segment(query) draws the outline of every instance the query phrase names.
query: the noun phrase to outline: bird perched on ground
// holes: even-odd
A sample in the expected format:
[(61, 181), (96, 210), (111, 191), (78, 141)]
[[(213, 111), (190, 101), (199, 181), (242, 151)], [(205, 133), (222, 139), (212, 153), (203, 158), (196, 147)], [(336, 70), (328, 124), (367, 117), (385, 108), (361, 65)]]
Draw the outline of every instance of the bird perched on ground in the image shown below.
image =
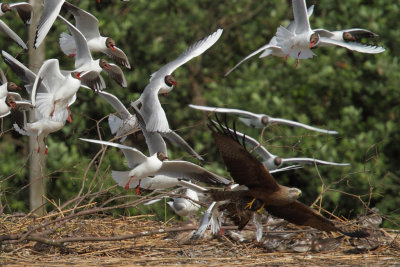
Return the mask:
[(189, 216), (194, 214), (200, 209), (200, 205), (190, 200), (191, 199), (196, 201), (200, 201), (197, 194), (195, 190), (190, 189), (186, 189), (184, 195), (188, 197), (189, 198), (178, 197), (180, 198), (172, 198), (172, 201), (168, 201), (167, 203), (175, 213), (182, 217), (185, 216)]
[(246, 197), (250, 197), (254, 199), (246, 206), (250, 209), (256, 199), (263, 202), (263, 208), (272, 215), (286, 220), (297, 225), (302, 225), (309, 226), (324, 231), (338, 231), (345, 235), (356, 237), (365, 237), (369, 235), (363, 231), (346, 232), (335, 226), (333, 222), (323, 216), (314, 210), (297, 200), (301, 193), (300, 189), (287, 187), (279, 184), (276, 181), (262, 163), (260, 162), (246, 150), (245, 145), (240, 144), (238, 136), (225, 129), (229, 127), (220, 127), (210, 120), (209, 127), (212, 132), (212, 136), (229, 172), (236, 183), (247, 186), (247, 190), (228, 191), (212, 190), (208, 191), (211, 197), (216, 201), (231, 199), (240, 199)]

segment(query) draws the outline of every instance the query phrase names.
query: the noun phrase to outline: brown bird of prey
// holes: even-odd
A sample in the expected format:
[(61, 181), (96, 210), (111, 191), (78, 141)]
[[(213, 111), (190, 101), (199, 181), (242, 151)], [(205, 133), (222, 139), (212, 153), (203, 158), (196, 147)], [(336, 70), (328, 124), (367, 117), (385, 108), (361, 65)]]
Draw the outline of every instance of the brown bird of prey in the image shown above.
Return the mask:
[(346, 232), (334, 225), (334, 223), (306, 205), (297, 200), (301, 193), (300, 189), (287, 187), (279, 184), (277, 182), (261, 162), (259, 161), (246, 150), (245, 143), (241, 144), (239, 138), (237, 137), (235, 127), (233, 127), (233, 131), (229, 131), (227, 126), (223, 127), (217, 116), (218, 125), (210, 120), (208, 126), (212, 132), (212, 136), (229, 172), (236, 183), (247, 186), (248, 190), (229, 191), (209, 190), (208, 192), (215, 202), (230, 199), (239, 201), (244, 198), (253, 198), (253, 201), (249, 203), (246, 208), (251, 208), (255, 199), (262, 201), (264, 205), (259, 210), (263, 208), (270, 214), (276, 217), (284, 219), (289, 222), (297, 225), (306, 226), (310, 226), (316, 229), (329, 232), (336, 231), (351, 237), (367, 237), (369, 234), (362, 230), (350, 232)]

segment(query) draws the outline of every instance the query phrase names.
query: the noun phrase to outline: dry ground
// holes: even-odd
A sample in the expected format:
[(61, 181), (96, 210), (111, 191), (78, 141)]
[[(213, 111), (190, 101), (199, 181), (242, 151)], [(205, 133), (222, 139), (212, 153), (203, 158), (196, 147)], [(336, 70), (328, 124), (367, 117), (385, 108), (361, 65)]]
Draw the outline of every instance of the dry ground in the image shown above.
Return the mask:
[[(381, 244), (378, 248), (368, 251), (357, 251), (346, 236), (340, 246), (329, 252), (313, 252), (309, 250), (305, 252), (282, 251), (269, 252), (261, 243), (253, 242), (236, 242), (228, 235), (196, 241), (187, 241), (185, 237), (191, 231), (180, 231), (176, 232), (141, 236), (141, 232), (157, 230), (165, 228), (162, 223), (149, 220), (148, 216), (123, 217), (122, 218), (100, 217), (89, 219), (80, 218), (72, 220), (51, 235), (54, 239), (61, 238), (89, 236), (98, 237), (113, 237), (125, 235), (138, 234), (140, 237), (117, 241), (85, 242), (75, 242), (65, 243), (63, 247), (49, 246), (33, 241), (26, 241), (14, 244), (1, 244), (0, 266), (6, 265), (27, 266), (58, 266), (67, 265), (86, 266), (103, 265), (118, 266), (135, 265), (142, 266), (146, 265), (227, 266), (247, 265), (245, 266), (260, 265), (279, 266), (283, 265), (316, 266), (325, 266), (329, 265), (342, 266), (389, 266), (400, 265), (400, 251), (396, 233), (388, 234), (384, 231), (386, 237), (390, 236), (389, 241)], [(27, 230), (35, 224), (35, 220), (22, 217), (1, 217), (0, 224), (0, 235), (7, 233), (16, 233), (22, 229)], [(323, 234), (328, 238), (333, 239), (338, 236)]]

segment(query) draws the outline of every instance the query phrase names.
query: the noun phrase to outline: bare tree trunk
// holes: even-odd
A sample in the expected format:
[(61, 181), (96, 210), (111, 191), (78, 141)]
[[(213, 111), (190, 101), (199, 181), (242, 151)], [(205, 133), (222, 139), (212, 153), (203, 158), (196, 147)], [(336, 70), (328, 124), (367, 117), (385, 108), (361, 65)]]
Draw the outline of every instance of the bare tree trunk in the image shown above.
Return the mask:
[[(44, 201), (42, 196), (45, 195), (46, 189), (45, 173), (46, 167), (46, 157), (44, 154), (44, 148), (43, 144), (39, 144), (42, 148), (41, 153), (37, 153), (37, 144), (36, 137), (29, 137), (29, 155), (31, 155), (30, 162), (30, 168), (29, 172), (30, 180), (30, 210), (36, 210), (35, 213), (39, 215), (45, 215)], [(33, 18), (29, 30), (29, 67), (33, 72), (37, 73), (45, 58), (44, 47), (45, 49), (44, 41), (38, 49), (34, 49), (33, 47), (37, 25), (42, 11), (43, 0), (31, 0), (29, 1), (33, 8)], [(34, 112), (30, 112), (30, 121), (34, 121), (35, 117)]]

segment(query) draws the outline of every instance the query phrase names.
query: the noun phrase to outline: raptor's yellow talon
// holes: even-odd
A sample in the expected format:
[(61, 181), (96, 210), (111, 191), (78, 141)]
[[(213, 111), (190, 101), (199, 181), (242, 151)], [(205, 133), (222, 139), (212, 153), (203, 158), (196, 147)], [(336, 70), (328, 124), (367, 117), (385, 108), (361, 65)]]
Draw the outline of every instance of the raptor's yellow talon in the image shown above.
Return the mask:
[(261, 207), (256, 211), (261, 214), (264, 208), (264, 202)]
[(254, 203), (256, 199), (254, 197), (253, 200), (246, 204), (245, 209), (251, 209), (251, 208)]

